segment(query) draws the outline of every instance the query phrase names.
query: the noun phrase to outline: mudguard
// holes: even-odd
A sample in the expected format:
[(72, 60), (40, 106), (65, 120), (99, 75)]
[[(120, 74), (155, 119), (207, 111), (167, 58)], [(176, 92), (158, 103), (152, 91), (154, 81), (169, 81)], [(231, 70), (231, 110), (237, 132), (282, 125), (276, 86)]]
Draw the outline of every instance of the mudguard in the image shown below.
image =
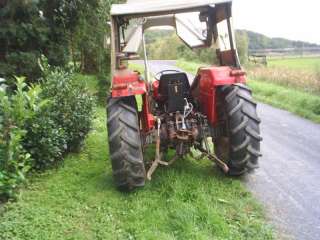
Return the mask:
[(139, 72), (135, 72), (128, 70), (120, 70), (122, 71), (117, 71), (114, 75), (112, 81), (112, 97), (124, 97), (144, 94), (147, 92), (147, 88), (146, 84), (140, 76)]
[(148, 86), (145, 82), (141, 77), (139, 73), (126, 69), (117, 71), (113, 77), (112, 84), (112, 97), (116, 98), (117, 97), (125, 97), (138, 95), (142, 95), (142, 111), (138, 113), (142, 124), (142, 131), (147, 132), (153, 129), (155, 124), (155, 119), (151, 112), (149, 104)]
[(245, 72), (240, 69), (234, 69), (230, 67), (226, 66), (220, 67), (214, 67), (200, 68), (192, 85), (191, 89), (193, 97), (200, 107), (200, 111), (208, 117), (208, 121), (212, 126), (216, 126), (218, 117), (216, 107), (216, 91), (217, 87), (221, 86), (234, 84), (239, 83), (246, 83)]

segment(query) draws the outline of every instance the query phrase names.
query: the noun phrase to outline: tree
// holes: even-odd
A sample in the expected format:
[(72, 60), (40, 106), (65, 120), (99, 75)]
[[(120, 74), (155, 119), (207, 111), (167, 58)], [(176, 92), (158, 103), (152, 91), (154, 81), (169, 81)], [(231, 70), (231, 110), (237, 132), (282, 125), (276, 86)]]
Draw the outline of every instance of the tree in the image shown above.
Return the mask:
[(47, 36), (48, 30), (41, 18), (38, 7), (38, 2), (34, 0), (11, 0), (9, 1), (1, 1), (0, 8), (0, 44), (1, 48), (0, 55), (0, 77), (11, 77), (14, 75), (22, 75), (28, 77), (28, 79), (35, 79), (39, 77), (41, 73), (40, 69), (37, 63), (38, 59), (40, 56), (42, 46), (48, 41)]
[(104, 49), (104, 38), (111, 32), (107, 23), (109, 16), (110, 6), (115, 0), (35, 0), (0, 0), (0, 77), (11, 78), (15, 75), (27, 76), (28, 81), (35, 81), (42, 75), (38, 63), (41, 55), (45, 55), (48, 59), (50, 65), (64, 67), (68, 65), (71, 58), (75, 65), (81, 62), (81, 70), (86, 73), (109, 72), (109, 49)]
[(241, 64), (242, 63), (246, 63), (248, 59), (248, 52), (249, 42), (247, 33), (243, 31), (237, 31), (236, 34), (236, 40), (237, 48)]

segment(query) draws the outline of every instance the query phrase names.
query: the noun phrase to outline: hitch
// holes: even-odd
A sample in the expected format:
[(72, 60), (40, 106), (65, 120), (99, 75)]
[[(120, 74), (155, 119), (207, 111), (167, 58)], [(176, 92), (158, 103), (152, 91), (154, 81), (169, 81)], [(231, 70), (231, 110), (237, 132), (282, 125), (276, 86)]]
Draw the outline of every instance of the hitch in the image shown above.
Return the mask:
[(224, 173), (228, 173), (229, 172), (229, 168), (225, 162), (224, 162), (220, 159), (214, 154), (210, 153), (209, 151), (205, 149), (200, 145), (199, 144), (196, 148), (202, 153), (199, 160), (204, 157), (206, 156), (207, 157), (216, 164), (222, 169)]
[(157, 169), (159, 165), (167, 166), (170, 164), (167, 162), (165, 162), (161, 160), (162, 158), (162, 153), (160, 153), (160, 135), (161, 119), (159, 118), (157, 118), (157, 124), (158, 130), (157, 128), (156, 145), (156, 150), (155, 159), (152, 164), (150, 168), (147, 173), (147, 179), (150, 181), (152, 179), (152, 175), (156, 169)]
[(160, 151), (161, 140), (160, 137), (161, 122), (160, 118), (157, 118), (157, 124), (158, 130), (157, 128), (156, 143), (156, 148), (155, 159), (152, 164), (147, 173), (147, 178), (150, 182), (152, 178), (152, 176), (155, 171), (159, 166), (160, 165), (165, 166), (169, 166), (173, 164), (179, 157), (179, 155), (177, 154), (169, 161), (168, 162), (164, 161), (162, 161), (162, 157), (163, 155)]

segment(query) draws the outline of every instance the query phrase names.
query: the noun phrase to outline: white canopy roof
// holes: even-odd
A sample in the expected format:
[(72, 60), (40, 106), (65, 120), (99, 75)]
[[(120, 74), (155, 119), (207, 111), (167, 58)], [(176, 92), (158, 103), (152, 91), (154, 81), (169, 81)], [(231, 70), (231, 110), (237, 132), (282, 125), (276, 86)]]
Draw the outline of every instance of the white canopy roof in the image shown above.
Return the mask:
[(143, 14), (164, 13), (168, 13), (181, 12), (190, 10), (195, 9), (200, 9), (207, 6), (213, 6), (216, 4), (223, 3), (232, 2), (232, 0), (130, 0), (125, 4), (113, 4), (111, 10), (111, 15), (115, 16), (118, 15), (138, 15)]

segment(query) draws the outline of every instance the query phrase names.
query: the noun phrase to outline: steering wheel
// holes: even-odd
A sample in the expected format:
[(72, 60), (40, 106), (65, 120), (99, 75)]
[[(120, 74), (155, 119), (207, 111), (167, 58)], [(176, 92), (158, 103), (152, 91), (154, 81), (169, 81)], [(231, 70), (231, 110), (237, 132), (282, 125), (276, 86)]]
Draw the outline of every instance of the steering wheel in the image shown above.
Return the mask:
[(173, 70), (164, 70), (159, 72), (154, 76), (156, 80), (158, 80), (159, 81), (162, 75), (164, 75), (166, 73), (179, 73), (182, 71), (171, 69)]

